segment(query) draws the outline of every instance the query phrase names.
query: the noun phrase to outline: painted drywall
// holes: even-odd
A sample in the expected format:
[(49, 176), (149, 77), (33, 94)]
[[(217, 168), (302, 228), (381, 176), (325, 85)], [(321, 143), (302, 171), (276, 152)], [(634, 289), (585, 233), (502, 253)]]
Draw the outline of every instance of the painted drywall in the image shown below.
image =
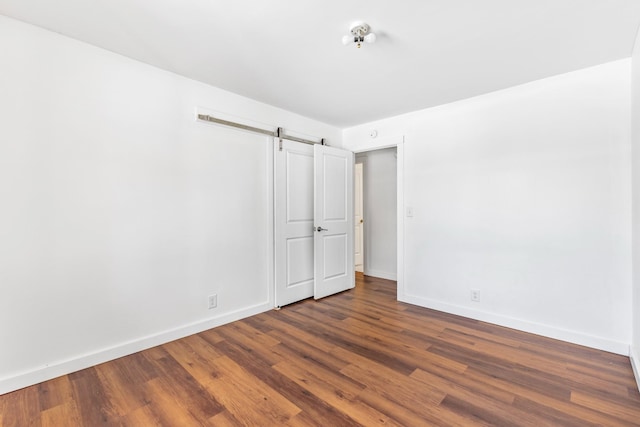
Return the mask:
[(640, 31), (635, 42), (632, 60), (632, 106), (631, 123), (632, 145), (632, 252), (633, 256), (632, 267), (632, 336), (630, 350), (631, 361), (640, 390)]
[(397, 171), (396, 148), (389, 148), (361, 153), (356, 155), (356, 162), (363, 163), (364, 233), (364, 274), (375, 277), (396, 280), (397, 276), (396, 260), (397, 256), (396, 209), (397, 194), (396, 179)]
[[(268, 137), (195, 121), (196, 108), (267, 126), (280, 126), (295, 133), (327, 138), (330, 144), (340, 142), (340, 130), (152, 67), (109, 52), (0, 16), (0, 241), (0, 393), (5, 392), (272, 308), (272, 143)], [(206, 296), (217, 293), (217, 308), (209, 311)]]
[[(403, 139), (403, 164), (398, 163), (404, 207), (413, 207), (413, 217), (401, 219), (403, 223), (399, 296), (400, 300), (627, 355), (631, 334), (631, 308), (630, 85), (630, 58), (538, 81), (475, 98), (346, 129), (343, 133), (344, 146), (357, 152)], [(471, 289), (480, 290), (480, 302), (471, 302)], [(372, 130), (377, 130), (377, 139), (369, 137)]]

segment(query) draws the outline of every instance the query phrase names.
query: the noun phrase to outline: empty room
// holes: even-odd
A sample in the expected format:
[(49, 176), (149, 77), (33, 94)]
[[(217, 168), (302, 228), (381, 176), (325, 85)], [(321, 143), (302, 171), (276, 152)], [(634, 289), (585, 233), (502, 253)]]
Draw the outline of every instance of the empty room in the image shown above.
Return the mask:
[(403, 0), (395, 1), (191, 0), (0, 0), (0, 426), (578, 426), (640, 426), (640, 2), (636, 0)]

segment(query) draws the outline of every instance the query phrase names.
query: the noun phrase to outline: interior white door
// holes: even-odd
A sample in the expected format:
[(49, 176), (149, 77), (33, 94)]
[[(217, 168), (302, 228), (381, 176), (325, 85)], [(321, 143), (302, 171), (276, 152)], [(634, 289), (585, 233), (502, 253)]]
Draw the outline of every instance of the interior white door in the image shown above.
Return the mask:
[(354, 171), (354, 181), (355, 191), (354, 198), (355, 202), (354, 209), (354, 245), (355, 271), (359, 272), (363, 272), (363, 247), (364, 239), (363, 235), (364, 229), (363, 206), (363, 163), (356, 163)]
[(275, 146), (275, 297), (276, 306), (280, 307), (310, 297), (314, 295), (314, 175), (314, 151), (313, 146), (283, 139), (281, 151)]
[(315, 224), (314, 241), (314, 271), (314, 298), (320, 298), (355, 287), (354, 258), (354, 208), (353, 179), (354, 157), (352, 152), (322, 145), (314, 145), (314, 220)]

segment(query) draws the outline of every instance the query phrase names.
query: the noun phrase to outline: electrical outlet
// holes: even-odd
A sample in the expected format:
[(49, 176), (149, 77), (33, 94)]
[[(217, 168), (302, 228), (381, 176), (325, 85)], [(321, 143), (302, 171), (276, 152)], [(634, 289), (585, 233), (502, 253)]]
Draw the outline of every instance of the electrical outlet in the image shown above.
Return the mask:
[(407, 206), (406, 209), (406, 217), (413, 217), (414, 215), (414, 208), (409, 206)]
[(217, 294), (213, 294), (208, 297), (208, 308), (211, 309), (216, 308), (217, 306)]
[(478, 289), (471, 289), (471, 301), (478, 302), (480, 302), (480, 290)]

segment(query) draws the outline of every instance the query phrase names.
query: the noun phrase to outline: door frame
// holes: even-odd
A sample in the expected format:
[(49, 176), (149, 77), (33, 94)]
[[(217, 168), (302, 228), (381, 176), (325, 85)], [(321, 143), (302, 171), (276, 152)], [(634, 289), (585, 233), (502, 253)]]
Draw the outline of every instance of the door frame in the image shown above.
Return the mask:
[(406, 294), (405, 290), (404, 243), (405, 217), (404, 177), (405, 147), (404, 148), (405, 138), (404, 134), (392, 137), (381, 138), (365, 147), (359, 147), (351, 149), (355, 154), (396, 147), (397, 157), (397, 174), (396, 178), (397, 189), (396, 212), (397, 222), (396, 226), (397, 238), (396, 244), (397, 248), (397, 300), (401, 300), (400, 297)]

